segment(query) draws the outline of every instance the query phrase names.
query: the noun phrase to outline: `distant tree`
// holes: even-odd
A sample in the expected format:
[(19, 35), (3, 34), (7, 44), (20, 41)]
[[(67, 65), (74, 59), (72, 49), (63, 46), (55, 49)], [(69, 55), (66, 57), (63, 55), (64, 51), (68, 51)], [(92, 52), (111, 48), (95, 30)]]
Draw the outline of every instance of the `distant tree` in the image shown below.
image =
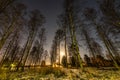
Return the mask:
[(61, 47), (60, 46), (61, 42), (63, 39), (64, 33), (62, 29), (58, 29), (56, 32), (56, 36), (55, 34), (58, 44), (58, 46), (57, 46), (59, 50), (58, 52), (59, 54), (59, 65), (60, 63), (60, 51)]
[[(103, 16), (102, 20), (103, 20), (104, 27), (103, 28), (107, 29), (108, 31), (109, 29), (109, 33), (113, 33), (114, 35), (113, 34), (112, 38), (116, 36), (119, 36), (120, 29), (120, 25), (119, 21), (120, 23), (120, 18), (118, 9), (116, 8), (117, 4), (120, 5), (120, 3), (115, 3), (118, 1), (116, 0), (110, 0), (112, 1), (107, 0), (103, 0), (101, 3), (101, 0), (99, 4), (101, 5), (99, 7), (102, 12)], [(107, 38), (110, 44), (112, 50), (116, 58), (116, 55), (118, 59), (116, 60), (119, 60), (120, 58), (120, 56), (117, 51), (117, 47), (115, 47), (113, 42), (112, 41), (108, 36)], [(107, 35), (107, 32), (106, 34), (107, 31), (104, 31), (105, 35)], [(109, 28), (107, 28), (104, 26), (109, 26)]]
[(84, 57), (85, 62), (87, 66), (91, 66), (91, 61), (89, 57), (85, 54)]
[(82, 31), (82, 32), (85, 38), (87, 45), (87, 46), (89, 50), (90, 55), (95, 59), (96, 56), (94, 55), (96, 55), (93, 48), (92, 47), (91, 43), (91, 39), (88, 33), (84, 27)]
[(70, 63), (71, 67), (76, 67), (76, 68), (80, 67), (79, 61), (77, 60), (76, 56), (72, 56), (68, 59), (70, 59)]
[(51, 64), (52, 66), (54, 62), (55, 64), (57, 57), (57, 48), (58, 44), (56, 38), (56, 36), (55, 36), (51, 47), (50, 56)]
[(62, 59), (62, 63), (63, 67), (67, 67), (67, 60), (66, 56), (63, 56)]
[[(20, 49), (19, 44), (19, 30), (15, 30), (17, 31), (13, 32), (11, 36), (9, 37), (12, 38), (7, 41), (8, 43), (7, 47), (6, 48), (4, 53), (3, 54), (2, 60), (1, 61), (0, 66), (1, 68), (4, 63), (4, 61), (7, 57), (9, 60), (9, 62), (7, 63), (11, 64), (15, 62), (16, 60), (16, 58), (19, 52), (19, 47)], [(6, 44), (7, 44), (7, 43), (6, 42)], [(10, 67), (10, 66), (9, 65), (9, 67)]]
[(45, 67), (46, 63), (44, 60), (42, 60), (41, 65), (41, 67)]
[(5, 43), (8, 38), (12, 33), (13, 32), (20, 27), (22, 27), (24, 25), (25, 21), (24, 17), (26, 10), (26, 6), (25, 5), (20, 3), (15, 3), (17, 4), (13, 4), (5, 9), (3, 13), (0, 14), (0, 24), (2, 28), (2, 30), (0, 42), (0, 51), (1, 49)]
[(33, 65), (34, 63), (34, 67), (38, 61), (38, 56), (39, 58), (37, 51), (38, 53), (38, 47), (37, 46), (33, 46), (29, 56), (30, 58), (29, 57), (30, 64), (28, 65)]
[(99, 6), (104, 16), (104, 21), (109, 24), (114, 26), (118, 29), (120, 30), (120, 22), (119, 24), (120, 20), (120, 17), (118, 12), (117, 11), (115, 5), (116, 7), (115, 2), (116, 1), (118, 0), (104, 0), (98, 4), (100, 4), (100, 6)]
[(43, 55), (45, 62), (48, 56), (48, 52), (49, 51), (45, 50)]
[[(58, 24), (63, 31), (64, 32), (63, 39), (64, 37), (64, 42), (65, 46), (64, 44), (65, 54), (66, 58), (68, 59), (67, 46), (67, 36), (68, 32), (68, 28), (67, 24), (68, 26), (67, 20), (64, 14), (62, 14), (58, 16)], [(67, 60), (66, 62), (68, 62)]]
[(102, 26), (103, 25), (97, 24), (96, 19), (96, 14), (97, 14), (96, 10), (95, 10), (91, 8), (86, 8), (84, 12), (85, 17), (89, 20), (92, 21), (96, 29), (98, 34), (105, 45), (105, 46), (107, 49), (109, 53), (110, 54), (116, 68), (119, 68), (117, 62), (116, 63), (114, 56), (112, 55), (117, 53), (114, 53), (113, 47), (114, 47), (112, 43), (108, 37), (108, 35), (106, 35)]
[(95, 55), (95, 56), (98, 55), (103, 55), (102, 52), (102, 48), (98, 42), (93, 39), (91, 40), (92, 42), (91, 43), (93, 51), (94, 49)]
[(41, 64), (42, 56), (44, 53), (44, 49), (45, 51), (44, 46), (46, 42), (46, 29), (44, 27), (40, 29), (38, 36), (38, 43), (36, 45), (38, 44), (38, 52), (37, 53), (39, 57), (38, 60), (39, 58), (38, 64)]
[(75, 59), (73, 56), (68, 59), (70, 59), (70, 63), (71, 67), (76, 67), (76, 66), (75, 62), (76, 64)]
[[(25, 50), (24, 48), (22, 59), (21, 57), (20, 63), (24, 64), (22, 65), (25, 66), (25, 64), (29, 55), (31, 49), (36, 36), (38, 32), (38, 31), (45, 21), (44, 17), (43, 16), (39, 10), (33, 10), (32, 12), (31, 10), (30, 17), (30, 18), (28, 22), (28, 28), (29, 32), (28, 39), (26, 43)], [(23, 66), (23, 68), (24, 68), (24, 67)]]
[(76, 24), (77, 20), (77, 17), (76, 19), (77, 15), (77, 11), (75, 5), (76, 5), (75, 2), (77, 1), (73, 0), (65, 0), (64, 3), (64, 12), (66, 20), (68, 24), (69, 31), (72, 45), (72, 47), (74, 51), (73, 53), (76, 57), (76, 59), (77, 59), (82, 70), (83, 70), (82, 59), (80, 55), (79, 48), (76, 35), (77, 22)]
[(97, 54), (96, 59), (98, 66), (105, 66), (104, 60), (105, 61), (104, 57), (100, 55), (98, 55)]

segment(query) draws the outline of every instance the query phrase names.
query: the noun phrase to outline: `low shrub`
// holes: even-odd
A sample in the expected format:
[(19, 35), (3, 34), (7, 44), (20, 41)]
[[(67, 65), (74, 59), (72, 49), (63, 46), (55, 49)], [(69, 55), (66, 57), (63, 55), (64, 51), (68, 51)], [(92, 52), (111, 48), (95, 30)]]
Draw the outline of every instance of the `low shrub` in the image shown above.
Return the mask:
[(41, 68), (39, 71), (39, 74), (43, 75), (54, 74), (55, 77), (60, 77), (65, 75), (65, 72), (60, 69), (62, 68), (58, 68), (48, 67), (43, 67), (45, 68)]

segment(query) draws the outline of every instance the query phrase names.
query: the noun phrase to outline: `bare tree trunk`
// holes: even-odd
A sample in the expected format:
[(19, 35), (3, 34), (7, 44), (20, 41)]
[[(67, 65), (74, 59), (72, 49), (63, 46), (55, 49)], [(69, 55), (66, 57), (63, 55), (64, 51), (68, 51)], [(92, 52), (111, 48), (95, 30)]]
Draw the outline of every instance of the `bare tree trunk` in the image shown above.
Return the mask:
[(78, 44), (76, 38), (75, 30), (75, 26), (73, 20), (73, 16), (71, 12), (69, 12), (68, 18), (69, 16), (69, 20), (70, 28), (69, 26), (71, 37), (72, 43), (72, 47), (74, 51), (74, 54), (76, 54), (79, 62), (80, 64), (81, 69), (83, 70), (82, 59), (80, 55)]
[(85, 29), (83, 29), (83, 33), (85, 37), (86, 42), (90, 51), (91, 54), (93, 58), (94, 66), (98, 66), (96, 62), (96, 56), (94, 50), (93, 51), (92, 47), (90, 43), (90, 39), (88, 35), (88, 34)]
[(27, 46), (29, 42), (29, 37), (31, 36), (29, 36), (25, 45), (22, 51), (21, 50), (22, 54), (22, 55), (18, 64), (17, 65), (17, 69), (16, 70), (18, 71), (20, 66), (22, 66), (21, 63), (22, 65), (23, 56), (24, 58), (24, 53), (27, 48)]
[(37, 32), (33, 32), (29, 35), (31, 36), (29, 41), (28, 42), (27, 46), (25, 47), (27, 47), (24, 53), (23, 59), (22, 60), (23, 68), (21, 69), (25, 70), (24, 69), (25, 64), (30, 52), (30, 50), (32, 46), (36, 33)]
[(66, 66), (68, 69), (68, 60), (67, 49), (67, 44), (66, 40), (67, 42), (66, 35), (66, 26), (65, 28), (65, 47), (64, 45), (65, 50), (66, 60), (66, 64), (67, 62)]
[(0, 63), (0, 67), (2, 67), (3, 64), (6, 57), (7, 57), (10, 50), (12, 41), (10, 41), (6, 49), (5, 53), (4, 53)]
[(2, 37), (0, 41), (0, 51), (1, 49), (10, 35), (14, 29), (15, 28), (15, 24), (16, 18), (14, 19), (13, 20), (11, 24), (6, 31)]
[(59, 40), (59, 66), (60, 68), (61, 61), (60, 57), (61, 59), (61, 53), (60, 48), (61, 50), (60, 43), (60, 38)]
[(113, 55), (114, 54), (112, 50), (110, 49), (110, 45), (108, 40), (107, 37), (106, 35), (105, 37), (104, 31), (100, 28), (101, 27), (96, 25), (97, 27), (97, 31), (100, 36), (102, 39), (108, 51), (111, 56), (112, 59), (114, 63), (114, 66), (119, 69), (119, 67)]
[(10, 41), (7, 47), (2, 59), (0, 65), (0, 67), (3, 65), (4, 61), (6, 58), (9, 58), (14, 55), (11, 55), (15, 53), (13, 51), (11, 54), (11, 52), (15, 47), (14, 46), (14, 42), (15, 44), (17, 40), (18, 40), (16, 36), (18, 36), (16, 32)]
[(83, 33), (85, 37), (86, 41), (91, 52), (93, 58), (95, 59), (95, 55), (94, 51), (93, 51), (91, 46), (90, 43), (90, 39), (87, 32), (83, 29)]

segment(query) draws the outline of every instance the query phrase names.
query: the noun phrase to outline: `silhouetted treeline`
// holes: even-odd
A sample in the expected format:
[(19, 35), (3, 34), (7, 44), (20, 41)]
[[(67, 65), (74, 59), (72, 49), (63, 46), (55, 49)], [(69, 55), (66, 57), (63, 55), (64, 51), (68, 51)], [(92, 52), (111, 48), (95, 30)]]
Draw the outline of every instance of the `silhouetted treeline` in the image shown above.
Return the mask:
[[(86, 55), (84, 55), (84, 62), (85, 62), (84, 66), (93, 67), (113, 67), (114, 65), (114, 63), (112, 59), (106, 59), (102, 56), (101, 55), (97, 55), (95, 59), (93, 57), (89, 57)], [(117, 59), (116, 57), (115, 60), (116, 61), (119, 66), (120, 64), (120, 63)], [(97, 64), (97, 65), (96, 66), (96, 64)]]

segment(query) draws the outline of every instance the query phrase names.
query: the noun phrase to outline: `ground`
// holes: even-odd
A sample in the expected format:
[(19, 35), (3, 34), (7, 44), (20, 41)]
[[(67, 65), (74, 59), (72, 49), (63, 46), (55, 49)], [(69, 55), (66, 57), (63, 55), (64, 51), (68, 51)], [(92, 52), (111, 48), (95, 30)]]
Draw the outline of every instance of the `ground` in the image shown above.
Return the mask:
[(105, 69), (101, 68), (102, 69), (98, 68), (100, 69), (96, 68), (85, 68), (85, 71), (81, 71), (80, 69), (74, 69), (58, 68), (47, 67), (43, 67), (41, 68), (37, 68), (27, 69), (24, 71), (10, 71), (1, 69), (0, 72), (0, 80), (120, 80), (120, 71), (114, 69), (113, 71), (113, 69), (111, 70), (108, 68)]

